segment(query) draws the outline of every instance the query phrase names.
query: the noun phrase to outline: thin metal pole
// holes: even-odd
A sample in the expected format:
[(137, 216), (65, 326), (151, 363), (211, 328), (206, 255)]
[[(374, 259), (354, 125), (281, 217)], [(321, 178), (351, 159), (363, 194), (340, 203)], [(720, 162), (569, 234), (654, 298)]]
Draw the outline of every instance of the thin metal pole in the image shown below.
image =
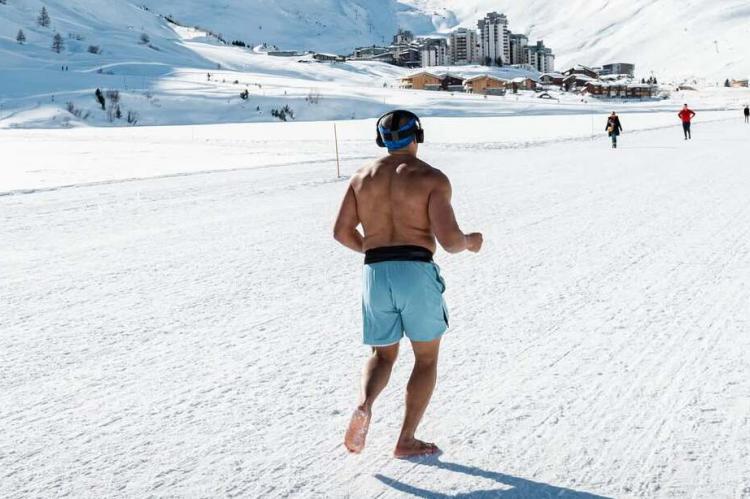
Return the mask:
[(337, 126), (335, 122), (333, 126), (334, 127), (334, 131), (335, 143), (336, 151), (337, 173), (337, 178), (341, 178), (340, 171), (340, 165), (339, 150), (338, 141), (337, 130)]

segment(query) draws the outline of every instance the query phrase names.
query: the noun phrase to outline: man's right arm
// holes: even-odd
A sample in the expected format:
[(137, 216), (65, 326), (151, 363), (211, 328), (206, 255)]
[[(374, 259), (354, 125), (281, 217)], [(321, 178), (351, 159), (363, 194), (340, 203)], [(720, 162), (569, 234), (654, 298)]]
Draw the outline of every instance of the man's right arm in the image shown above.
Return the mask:
[(457, 253), (467, 250), (477, 253), (481, 248), (483, 241), (482, 235), (478, 233), (465, 235), (459, 227), (451, 204), (452, 190), (450, 182), (446, 176), (440, 173), (435, 186), (430, 195), (428, 203), (428, 214), (432, 230), (441, 246), (449, 253)]

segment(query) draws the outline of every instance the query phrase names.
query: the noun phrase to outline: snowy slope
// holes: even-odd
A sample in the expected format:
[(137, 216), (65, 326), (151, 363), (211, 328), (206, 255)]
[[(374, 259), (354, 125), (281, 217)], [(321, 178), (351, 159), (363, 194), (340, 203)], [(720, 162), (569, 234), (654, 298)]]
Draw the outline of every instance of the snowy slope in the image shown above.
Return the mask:
[[(297, 119), (324, 119), (376, 114), (385, 107), (382, 90), (384, 84), (391, 85), (404, 73), (402, 69), (380, 63), (316, 64), (309, 60), (275, 58), (222, 44), (205, 32), (170, 24), (163, 16), (127, 1), (115, 2), (100, 0), (50, 0), (45, 3), (52, 22), (48, 28), (37, 26), (36, 19), (43, 4), (34, 0), (15, 0), (0, 6), (0, 126), (43, 127), (70, 126), (78, 124), (109, 124), (107, 117), (94, 100), (94, 89), (118, 89), (121, 93), (123, 111), (138, 112), (138, 124), (180, 124), (202, 122), (274, 121), (269, 111), (287, 105), (294, 106)], [(322, 83), (330, 88), (337, 99), (307, 112), (305, 98)], [(50, 50), (54, 33), (62, 34), (65, 48), (59, 54)], [(83, 121), (64, 111), (69, 101), (87, 116)], [(381, 95), (366, 95), (346, 87), (379, 88)], [(26, 34), (26, 43), (20, 46), (15, 39), (19, 28)], [(244, 88), (252, 93), (252, 99), (242, 101), (239, 95)], [(93, 54), (88, 51), (90, 44), (100, 47), (101, 53)], [(208, 71), (215, 72), (215, 78), (207, 82)], [(150, 41), (143, 43), (144, 34)]]
[(284, 49), (330, 51), (347, 54), (357, 46), (388, 43), (399, 26), (419, 32), (430, 32), (433, 28), (430, 19), (418, 10), (405, 5), (399, 0), (222, 0), (206, 2), (190, 0), (143, 0), (153, 10), (172, 16), (181, 22), (192, 26), (197, 25), (221, 34), (228, 40), (241, 40), (254, 45), (262, 43), (274, 44)]
[(454, 20), (465, 26), (476, 26), (476, 21), (490, 11), (504, 12), (509, 16), (511, 31), (529, 34), (533, 39), (542, 39), (556, 52), (558, 68), (575, 63), (599, 65), (611, 62), (635, 62), (639, 74), (648, 75), (651, 71), (665, 78), (707, 77), (719, 79), (750, 76), (750, 60), (747, 56), (747, 48), (750, 43), (750, 4), (745, 0), (610, 0), (606, 1), (570, 0), (563, 3), (553, 0), (403, 0), (414, 6), (444, 19), (444, 28), (452, 26)]
[[(51, 0), (43, 3), (35, 0), (13, 0), (0, 7), (0, 66), (3, 70), (24, 69), (31, 67), (37, 69), (59, 69), (60, 64), (71, 64), (71, 69), (101, 67), (111, 63), (136, 62), (174, 66), (184, 65), (199, 66), (207, 63), (179, 44), (179, 38), (163, 19), (136, 6), (135, 2), (91, 0)], [(50, 26), (45, 28), (37, 25), (36, 21), (42, 5), (46, 6), (51, 20)], [(51, 51), (52, 38), (55, 33), (60, 33), (64, 41), (64, 50), (59, 55)], [(22, 45), (16, 44), (16, 34), (20, 28), (24, 31), (27, 41)], [(101, 54), (88, 53), (89, 45), (99, 46)], [(145, 34), (150, 38), (150, 43), (142, 43), (141, 34)]]
[[(474, 96), (397, 91), (398, 79), (408, 70), (378, 63), (316, 64), (309, 57), (293, 58), (273, 57), (222, 44), (205, 31), (168, 23), (164, 16), (169, 14), (182, 24), (197, 24), (228, 39), (240, 38), (250, 43), (261, 42), (242, 35), (248, 19), (262, 19), (265, 33), (275, 33), (271, 42), (286, 48), (298, 42), (308, 48), (336, 49), (332, 42), (354, 46), (381, 40), (399, 25), (413, 28), (418, 33), (427, 33), (461, 23), (471, 25), (486, 9), (503, 7), (503, 3), (446, 3), (453, 11), (422, 1), (409, 6), (394, 1), (377, 4), (352, 0), (305, 2), (178, 2), (151, 0), (148, 8), (130, 1), (86, 0), (50, 0), (46, 2), (52, 22), (48, 29), (35, 25), (42, 3), (36, 0), (13, 0), (0, 7), (0, 127), (34, 127), (124, 124), (110, 121), (92, 98), (96, 88), (121, 90), (123, 112), (137, 112), (139, 125), (274, 121), (270, 111), (289, 105), (298, 120), (370, 118), (395, 105), (413, 107), (424, 114), (445, 116), (518, 114), (546, 110), (551, 113), (588, 113), (594, 107), (574, 96), (559, 96), (562, 100), (542, 103), (532, 96), (482, 99)], [(570, 27), (557, 24), (558, 17), (542, 9), (539, 26), (530, 26), (533, 33), (571, 33)], [(509, 3), (513, 26), (522, 26), (529, 11)], [(741, 105), (739, 92), (707, 105), (711, 108)], [(609, 47), (623, 47), (627, 44), (609, 45), (605, 39), (593, 47), (580, 50), (581, 59)], [(65, 46), (59, 55), (50, 50), (53, 33), (61, 33)], [(87, 117), (84, 121), (65, 111), (68, 101)], [(319, 33), (311, 28), (323, 18), (332, 23)], [(15, 35), (22, 28), (27, 38), (25, 45), (16, 44)], [(321, 95), (323, 105), (311, 105), (309, 95)], [(486, 72), (486, 68), (461, 68), (467, 74)], [(238, 97), (245, 88), (252, 94), (246, 102)], [(99, 46), (102, 53), (88, 53), (89, 45)], [(542, 8), (543, 0), (533, 0), (532, 7)], [(742, 12), (729, 10), (731, 21)], [(611, 37), (616, 42), (620, 38), (619, 27)], [(689, 56), (686, 49), (675, 60)], [(656, 30), (655, 24), (643, 32)]]

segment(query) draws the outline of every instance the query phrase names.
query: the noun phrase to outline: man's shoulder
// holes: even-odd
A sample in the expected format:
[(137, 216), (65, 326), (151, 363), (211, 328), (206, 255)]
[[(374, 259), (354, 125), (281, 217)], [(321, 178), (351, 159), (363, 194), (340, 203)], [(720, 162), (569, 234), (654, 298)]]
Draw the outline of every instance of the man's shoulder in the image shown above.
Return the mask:
[(430, 179), (437, 181), (447, 181), (448, 179), (446, 175), (442, 171), (426, 162), (420, 159), (417, 159), (417, 165), (424, 176)]
[(363, 165), (357, 170), (354, 173), (351, 178), (353, 182), (356, 180), (360, 181), (372, 175), (378, 168), (382, 163), (382, 159), (376, 159), (378, 160), (371, 161)]

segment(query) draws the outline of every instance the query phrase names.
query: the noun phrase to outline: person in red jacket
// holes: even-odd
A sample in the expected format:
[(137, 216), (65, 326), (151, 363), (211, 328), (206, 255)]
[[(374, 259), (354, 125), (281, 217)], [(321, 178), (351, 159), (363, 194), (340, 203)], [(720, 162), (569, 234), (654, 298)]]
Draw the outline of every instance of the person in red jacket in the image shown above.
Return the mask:
[(691, 139), (691, 119), (697, 114), (689, 108), (687, 103), (685, 104), (682, 110), (677, 114), (681, 120), (683, 125), (683, 129), (685, 137), (685, 140)]

